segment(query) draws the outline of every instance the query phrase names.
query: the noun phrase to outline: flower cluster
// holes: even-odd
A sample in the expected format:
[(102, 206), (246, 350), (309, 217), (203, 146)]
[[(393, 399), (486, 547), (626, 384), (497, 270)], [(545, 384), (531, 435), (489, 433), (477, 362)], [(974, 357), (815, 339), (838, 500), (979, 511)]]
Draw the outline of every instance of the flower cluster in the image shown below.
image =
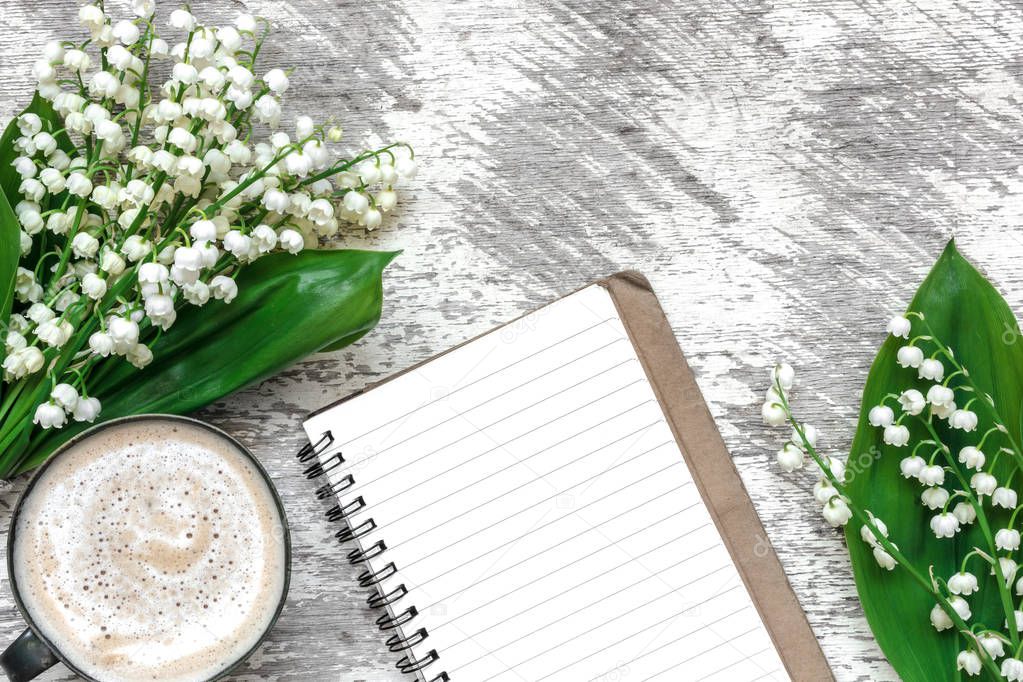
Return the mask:
[(778, 465), (787, 473), (804, 468), (808, 455), (820, 470), (820, 477), (814, 487), (814, 497), (821, 506), (822, 514), (827, 522), (835, 527), (842, 526), (850, 520), (852, 513), (846, 497), (839, 491), (845, 475), (845, 463), (834, 457), (820, 457), (817, 453), (818, 432), (814, 426), (797, 422), (791, 416), (788, 399), (795, 382), (795, 372), (790, 365), (782, 363), (773, 369), (771, 375), (772, 385), (767, 391), (762, 408), (762, 416), (768, 425), (777, 427), (792, 423), (791, 438), (785, 442), (777, 454)]
[[(986, 668), (995, 675), (1013, 681), (1023, 680), (1023, 575), (1015, 558), (1021, 544), (1018, 495), (1011, 482), (1015, 471), (1000, 480), (996, 473), (999, 460), (1020, 461), (1023, 455), (999, 415), (992, 397), (980, 389), (949, 347), (933, 334), (922, 313), (910, 312), (889, 321), (887, 332), (902, 342), (895, 355), (899, 367), (913, 372), (904, 391), (887, 395), (866, 413), (869, 425), (880, 430), (882, 441), (892, 449), (909, 451), (898, 464), (902, 476), (920, 487), (920, 503), (932, 513), (928, 527), (937, 539), (954, 538), (969, 526), (976, 525), (985, 541), (965, 555), (959, 571), (945, 578), (934, 575), (933, 566), (914, 566), (890, 539), (886, 525), (851, 500), (844, 487), (844, 469), (828, 465), (834, 458), (822, 458), (816, 451), (816, 431), (794, 419), (788, 400), (795, 372), (785, 364), (775, 368), (762, 413), (769, 426), (793, 425), (793, 437), (778, 453), (779, 466), (788, 473), (803, 466), (805, 454), (809, 454), (825, 474), (814, 488), (814, 495), (824, 507), (824, 517), (836, 527), (855, 517), (861, 524), (861, 538), (870, 546), (879, 565), (885, 569), (904, 568), (936, 601), (929, 618), (936, 631), (953, 629), (963, 636), (968, 646), (957, 655), (957, 668), (973, 677)], [(974, 623), (969, 598), (985, 589), (996, 589), (1005, 611), (1004, 624)], [(969, 444), (950, 447), (950, 434)]]
[[(20, 178), (16, 207), (22, 256), (15, 283), (15, 307), (6, 333), (3, 378), (31, 398), (34, 422), (44, 429), (63, 426), (68, 420), (93, 421), (101, 404), (86, 391), (90, 376), (105, 362), (125, 361), (141, 369), (153, 360), (152, 341), (173, 325), (183, 305), (201, 306), (214, 299), (230, 303), (238, 294), (237, 276), (242, 267), (272, 252), (298, 253), (336, 235), (343, 221), (374, 230), (397, 203), (396, 185), (416, 174), (411, 148), (401, 143), (340, 158), (332, 147), (342, 140), (341, 128), (300, 115), (289, 132), (279, 129), (282, 97), (289, 88), (289, 74), (280, 68), (260, 71), (255, 64), (267, 32), (265, 22), (243, 13), (231, 26), (205, 26), (185, 8), (170, 13), (171, 44), (158, 33), (152, 0), (132, 0), (135, 17), (114, 21), (99, 4), (83, 4), (78, 16), (88, 32), (87, 40), (49, 42), (33, 69), (40, 96), (51, 104), (57, 120), (27, 112), (17, 119), (15, 170)], [(16, 419), (0, 434), (0, 450), (22, 434)], [(253, 142), (260, 129), (269, 132), (263, 141)]]

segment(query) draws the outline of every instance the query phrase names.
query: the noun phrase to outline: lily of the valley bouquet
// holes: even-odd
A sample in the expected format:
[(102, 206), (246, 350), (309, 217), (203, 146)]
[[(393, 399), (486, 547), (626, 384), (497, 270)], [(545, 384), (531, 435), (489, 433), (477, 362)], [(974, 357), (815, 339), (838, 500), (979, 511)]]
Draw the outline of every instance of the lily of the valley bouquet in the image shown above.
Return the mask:
[(287, 131), (279, 128), (289, 73), (256, 64), (268, 29), (264, 22), (243, 13), (232, 26), (205, 26), (185, 8), (157, 23), (152, 0), (132, 0), (133, 17), (114, 20), (99, 3), (81, 5), (82, 39), (51, 41), (33, 68), (39, 88), (30, 106), (11, 123), (0, 142), (0, 320), (4, 325), (0, 403), (0, 478), (36, 466), (61, 443), (94, 421), (135, 413), (192, 411), (305, 355), (350, 343), (374, 326), (381, 310), (381, 271), (395, 254), (318, 249), (348, 222), (373, 230), (396, 204), (395, 185), (416, 173), (411, 149), (401, 143), (346, 156), (340, 127), (301, 114)]
[(881, 648), (903, 680), (932, 682), (958, 679), (1023, 680), (1023, 559), (1021, 555), (1023, 455), (1023, 342), (1017, 322), (1001, 295), (949, 244), (905, 312), (889, 320), (887, 337), (867, 377), (857, 432), (847, 459), (825, 455), (815, 428), (794, 416), (794, 370), (784, 363), (774, 369), (762, 413), (767, 424), (792, 429), (777, 455), (778, 466), (791, 474), (809, 463), (817, 478), (812, 494), (829, 524), (844, 528), (862, 606)]

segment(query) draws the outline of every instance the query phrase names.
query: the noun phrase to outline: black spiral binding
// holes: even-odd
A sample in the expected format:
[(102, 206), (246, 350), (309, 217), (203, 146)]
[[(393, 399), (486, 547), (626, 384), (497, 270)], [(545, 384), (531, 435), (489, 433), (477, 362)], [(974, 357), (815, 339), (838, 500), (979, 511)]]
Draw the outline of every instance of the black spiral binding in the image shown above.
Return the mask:
[[(419, 614), (415, 606), (410, 606), (397, 613), (392, 606), (409, 593), (404, 583), (386, 592), (382, 588), (383, 582), (397, 574), (399, 570), (392, 561), (375, 570), (368, 563), (386, 552), (388, 546), (381, 539), (365, 547), (360, 540), (377, 528), (374, 518), (353, 518), (367, 508), (364, 498), (360, 496), (346, 503), (339, 502), (326, 513), (329, 522), (342, 522), (345, 526), (334, 535), (341, 542), (355, 541), (357, 548), (347, 553), (347, 560), (354, 565), (367, 564), (366, 568), (358, 577), (360, 587), (373, 587), (373, 593), (366, 601), (371, 608), (385, 610), (376, 620), (379, 630), (390, 633), (385, 642), (390, 652), (406, 652), (396, 666), (402, 673), (417, 674), (439, 660), (439, 654), (433, 649), (421, 656), (414, 656), (412, 648), (423, 643), (430, 636), (425, 627), (420, 627), (406, 637), (404, 630)], [(296, 456), (302, 464), (312, 462), (303, 472), (308, 479), (318, 479), (346, 462), (340, 451), (324, 459), (319, 458), (334, 445), (335, 439), (329, 430), (319, 439), (304, 446)], [(328, 482), (316, 490), (317, 499), (335, 497), (354, 486), (356, 482), (352, 474), (348, 474), (333, 483)], [(443, 671), (430, 678), (429, 682), (449, 682), (448, 672)]]

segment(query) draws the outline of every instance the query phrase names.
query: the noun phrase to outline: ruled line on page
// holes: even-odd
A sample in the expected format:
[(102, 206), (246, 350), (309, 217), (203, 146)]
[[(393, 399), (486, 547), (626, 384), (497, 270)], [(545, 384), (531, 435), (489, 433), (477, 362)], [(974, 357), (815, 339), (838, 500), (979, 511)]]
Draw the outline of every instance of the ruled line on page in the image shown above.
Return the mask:
[[(657, 475), (661, 474), (664, 470), (663, 469), (651, 473), (636, 481), (630, 483), (600, 499), (587, 504), (580, 508), (581, 509), (601, 501), (627, 489), (637, 484), (642, 483)], [(517, 537), (506, 544), (511, 544), (536, 531), (550, 526), (564, 519), (571, 518), (571, 515), (565, 515), (549, 522), (543, 526), (531, 529), (527, 533)], [(436, 550), (435, 553), (444, 551), (452, 548), (469, 538), (464, 537)], [(485, 528), (480, 530), (479, 533), (489, 530), (497, 525), (514, 517), (515, 515), (504, 518)], [(424, 557), (405, 565), (410, 567), (428, 558), (424, 554)], [(500, 546), (494, 549), (500, 549)]]
[[(715, 620), (705, 624), (704, 626), (714, 625), (751, 608), (750, 606), (742, 606), (742, 607), (718, 617)], [(587, 682), (594, 682), (602, 679), (607, 673), (592, 678)], [(677, 665), (683, 664), (705, 652), (699, 652), (701, 653), (679, 662)], [(680, 638), (682, 639), (696, 632), (698, 627)], [(646, 682), (652, 678), (647, 678), (641, 682)], [(676, 640), (668, 644), (675, 644), (678, 640)], [(629, 661), (626, 665), (635, 661)], [(663, 673), (656, 673), (658, 675)]]
[[(579, 517), (590, 526), (590, 530), (594, 530), (599, 534), (603, 536), (610, 541), (611, 539), (606, 536), (600, 528), (593, 525), (584, 517)], [(649, 572), (651, 570), (640, 560), (643, 555), (629, 557), (635, 562), (634, 563)], [(623, 553), (629, 554), (623, 547), (622, 549)], [(612, 466), (618, 466), (617, 463)], [(588, 488), (588, 485), (584, 490)]]
[[(711, 651), (702, 651), (685, 659), (649, 677), (645, 678), (642, 682), (646, 682), (659, 676), (668, 671), (690, 662), (710, 652)], [(757, 631), (759, 628), (755, 626), (731, 637), (737, 640), (742, 637)], [(746, 659), (737, 659), (728, 666), (726, 668), (739, 663)], [(770, 646), (753, 654), (754, 656), (764, 652), (770, 649)], [(674, 640), (668, 644), (674, 644), (679, 642), (682, 638)], [(634, 662), (640, 658), (638, 658), (628, 663)]]
[[(629, 559), (586, 580), (576, 584), (546, 600), (551, 601), (595, 580), (611, 573), (632, 563), (633, 559), (631, 556)], [(459, 617), (463, 617), (492, 604), (513, 594), (525, 586), (520, 586), (470, 610), (461, 613)], [(689, 531), (641, 554), (641, 556), (653, 553), (706, 526), (705, 525)], [(653, 574), (649, 578), (680, 565), (699, 553), (690, 557), (687, 557), (672, 565), (668, 566)], [(440, 624), (438, 628), (451, 623), (458, 619), (453, 619)], [(431, 608), (442, 602), (438, 601), (431, 604), (427, 608)], [(560, 569), (555, 569), (546, 575), (557, 573)]]
[[(529, 532), (474, 557), (463, 562), (458, 566), (433, 577), (419, 582), (419, 586), (424, 586), (440, 578), (444, 577), (453, 571), (471, 564), (488, 555), (508, 545), (513, 544), (527, 536), (552, 525), (563, 519), (571, 518), (571, 515), (566, 515), (545, 524), (544, 526), (532, 528)], [(691, 482), (686, 482), (683, 486), (669, 490), (653, 498), (647, 499), (635, 506), (598, 523), (597, 527), (605, 525), (621, 518), (672, 493), (676, 493)], [(560, 545), (564, 541), (559, 542), (502, 570), (503, 572), (542, 555), (550, 551)], [(646, 529), (640, 529), (623, 537), (619, 541), (630, 538)], [(594, 505), (606, 499), (614, 494), (588, 503), (586, 507)], [(613, 543), (595, 551), (594, 554), (613, 546), (618, 543)], [(680, 511), (686, 511), (698, 505), (700, 503), (695, 503)], [(582, 507), (572, 511), (576, 512), (581, 511)], [(648, 528), (657, 524), (648, 525)], [(661, 519), (662, 522), (667, 519)]]
[[(608, 318), (597, 322), (592, 325), (546, 347), (540, 349), (504, 367), (499, 368), (484, 376), (454, 390), (441, 397), (418, 406), (414, 409), (399, 415), (363, 433), (333, 447), (335, 449), (346, 446), (378, 430), (404, 418), (441, 400), (448, 398), (452, 395), (511, 368), (523, 362), (539, 355), (615, 319), (616, 318)], [(627, 339), (623, 337), (615, 339), (612, 343)]]
[[(647, 529), (643, 529), (602, 547), (588, 554), (562, 564), (555, 570), (538, 577), (531, 582), (536, 583), (556, 573), (566, 569), (608, 549), (615, 548), (621, 541)], [(504, 569), (485, 578), (477, 580), (459, 590), (459, 592), (466, 592), (480, 585), (525, 562), (539, 557), (557, 547), (556, 545)], [(675, 512), (650, 524), (647, 528), (654, 527), (664, 522), (674, 518), (684, 513), (686, 509)], [(673, 542), (700, 529), (696, 528), (675, 539), (653, 549), (649, 552), (656, 551)], [(436, 600), (435, 603), (443, 603), (459, 594), (455, 592)], [(494, 601), (501, 599), (514, 593), (513, 591), (494, 599)], [(418, 583), (419, 587), (425, 585), (428, 581)]]
[[(495, 451), (528, 434), (550, 425), (555, 419), (527, 432), (518, 435), (514, 438), (494, 446), (482, 452), (447, 469), (437, 473), (411, 486), (378, 501), (374, 501), (374, 505), (381, 505), (405, 494), (418, 487), (427, 485), (432, 481), (448, 474)], [(533, 457), (547, 452), (576, 438), (589, 432), (602, 424), (591, 424), (563, 439), (545, 447), (523, 459), (505, 467), (501, 472)], [(616, 415), (611, 419), (617, 419), (651, 402), (648, 400), (637, 404)], [(650, 428), (659, 422), (655, 421), (623, 437), (627, 437)], [(603, 424), (610, 423), (607, 419)]]
[[(627, 359), (594, 375), (590, 376), (574, 384), (481, 427), (473, 426), (474, 432), (470, 433), (442, 446), (421, 457), (425, 458), (437, 453), (467, 438), (477, 435), (485, 430), (525, 412), (586, 383), (620, 367), (639, 360)], [(424, 430), (372, 453), (363, 458), (360, 463), (364, 464), (365, 462), (423, 435), (438, 427), (460, 418), (464, 418), (467, 411), (456, 414), (449, 418), (436, 423)], [(574, 412), (617, 393), (641, 382), (637, 380), (620, 387), (573, 411)], [(390, 471), (376, 479), (367, 480), (362, 485), (372, 484), (409, 465), (405, 464), (398, 468)]]
[[(534, 525), (532, 533), (528, 532), (521, 535), (515, 540), (503, 544), (506, 550), (489, 565), (479, 576), (487, 576), (495, 565), (499, 565), (505, 554), (518, 543), (530, 535), (536, 536), (542, 531), (556, 524), (560, 520), (577, 518), (580, 512), (600, 502), (604, 502), (628, 489), (632, 484), (631, 484), (610, 493), (604, 498), (590, 502), (572, 510), (572, 514), (565, 514), (539, 527)], [(678, 493), (693, 482), (687, 482), (678, 488), (664, 492), (653, 498), (647, 499), (628, 509), (598, 522), (591, 530), (608, 526), (624, 518), (633, 512), (645, 506), (659, 502), (666, 496)], [(613, 547), (620, 547), (619, 543), (624, 542), (656, 527), (673, 516), (668, 516), (641, 529), (637, 529), (616, 540), (611, 541), (606, 547), (595, 549), (593, 554), (601, 552)], [(544, 552), (552, 552), (589, 532), (585, 531), (569, 538), (560, 540), (549, 546)], [(682, 509), (683, 512), (696, 507), (689, 506)], [(461, 564), (470, 565), (473, 561)], [(494, 552), (487, 551), (484, 556)]]
[[(701, 677), (697, 682), (701, 682), (727, 670), (734, 667), (739, 664), (751, 659), (769, 650), (771, 647), (765, 647), (749, 655), (744, 659), (738, 659), (708, 674)], [(674, 665), (657, 674), (659, 675), (678, 667), (678, 665)], [(754, 628), (743, 634), (749, 634), (755, 631), (758, 628)]]
[[(483, 530), (487, 530), (497, 524), (508, 520), (535, 506), (548, 502), (566, 493), (577, 486), (586, 483), (607, 473), (611, 469), (607, 469), (579, 482), (568, 488), (557, 492), (511, 515), (506, 517)], [(451, 521), (460, 518), (500, 499), (516, 489), (514, 489), (471, 508), (449, 517), (443, 521), (419, 533), (415, 537), (410, 538), (407, 542), (422, 536), (445, 525)], [(642, 452), (625, 461), (616, 466), (623, 466), (638, 458), (671, 443), (666, 442)], [(460, 539), (465, 540), (478, 535), (480, 530)], [(676, 466), (676, 464), (672, 464), (665, 467), (656, 473), (660, 473)], [(393, 548), (405, 543), (396, 543), (389, 546)], [(385, 526), (379, 526), (379, 530)]]
[[(570, 638), (518, 662), (512, 665), (516, 667), (522, 665), (573, 642), (582, 637), (631, 614), (623, 612), (601, 622), (585, 631), (577, 633)], [(723, 565), (716, 568), (707, 573), (692, 579), (693, 584), (720, 571), (729, 567), (729, 565)], [(626, 638), (628, 639), (649, 630), (677, 616), (672, 615), (662, 621), (654, 623)], [(641, 608), (655, 602), (657, 599), (649, 601), (637, 608)], [(497, 647), (496, 652), (505, 647)]]
[[(495, 443), (494, 446), (473, 458), (473, 461), (479, 457), (497, 451), (518, 440), (550, 426), (564, 418), (576, 414), (582, 410), (637, 384), (639, 382), (633, 382), (601, 396), (542, 424), (517, 435), (501, 443)], [(415, 462), (409, 462), (386, 472), (374, 479), (360, 483), (363, 489), (403, 470), (414, 463), (420, 463), (427, 458), (442, 452), (468, 438), (485, 433), (485, 429), (493, 426), (494, 424), (482, 427), (474, 427), (477, 430), (436, 449), (419, 456)], [(633, 410), (654, 402), (654, 399), (648, 399), (633, 406), (616, 416), (621, 416)], [(393, 495), (375, 504), (381, 504), (398, 496)], [(662, 416), (655, 424), (664, 420)], [(403, 492), (408, 492), (413, 488), (407, 488)], [(574, 435), (582, 435), (586, 431)]]
[[(481, 402), (466, 410), (434, 423), (427, 428), (388, 446), (369, 455), (367, 459), (375, 457), (457, 419), (474, 410), (484, 406), (490, 402), (524, 386), (546, 377), (552, 373), (546, 373), (538, 376), (510, 390), (487, 401)], [(588, 376), (575, 383), (503, 417), (487, 426), (495, 425), (567, 392), (620, 367), (636, 360), (628, 358), (612, 366), (604, 369), (597, 373)], [(582, 358), (581, 356), (554, 370), (562, 368)], [(430, 404), (438, 402), (444, 398), (439, 398)], [(379, 428), (370, 431), (367, 435), (372, 434)], [(359, 439), (354, 439), (346, 444), (351, 444)]]
[[(589, 451), (543, 474), (535, 474), (533, 478), (507, 491), (500, 496), (491, 499), (483, 504), (487, 504), (539, 481), (556, 472), (562, 470), (610, 447), (627, 438), (650, 428), (651, 424), (620, 437), (616, 440)], [(485, 483), (496, 476), (524, 463), (540, 452), (533, 455), (517, 460), (506, 467), (453, 491), (449, 495), (461, 493), (481, 483)], [(411, 510), (393, 520), (389, 523), (395, 524), (414, 514), (424, 511), (441, 500), (434, 500), (426, 504)], [(478, 507), (467, 512), (475, 511)], [(374, 503), (378, 505), (383, 503)]]
[[(588, 609), (601, 604), (607, 600), (613, 597), (623, 593), (653, 578), (655, 576), (649, 576), (642, 581), (625, 586), (608, 595), (605, 595), (596, 600), (589, 603), (546, 624), (542, 627), (531, 631), (515, 639), (501, 645), (497, 650), (510, 646), (516, 643), (563, 621)], [(676, 567), (689, 560), (705, 553), (713, 549), (713, 546), (707, 548), (668, 567), (663, 570), (669, 570)], [(634, 608), (639, 609), (649, 605), (668, 595), (672, 594), (674, 589), (665, 594), (659, 595)], [(618, 615), (606, 621), (601, 622), (597, 627), (600, 627), (617, 619), (630, 614), (624, 613), (619, 613)], [(505, 619), (505, 622), (513, 619), (529, 611), (529, 608)], [(486, 631), (504, 623), (496, 623), (485, 630), (479, 630), (474, 634), (478, 636)], [(466, 663), (466, 667), (484, 658), (487, 654), (484, 654)], [(572, 640), (568, 640), (551, 649), (555, 649)], [(721, 569), (716, 569), (706, 575), (711, 575)], [(701, 578), (696, 578), (692, 581), (695, 582), (706, 576), (701, 576)], [(548, 653), (549, 650), (539, 654)], [(457, 646), (458, 643), (452, 646)], [(580, 634), (587, 634), (588, 632)]]
[[(485, 400), (476, 402), (471, 408), (456, 413), (445, 419), (435, 422), (428, 428), (390, 446), (392, 448), (414, 439), (432, 430), (445, 425), (460, 418), (465, 418), (469, 412), (486, 406), (500, 399), (508, 396), (520, 389), (540, 380), (547, 378), (570, 367), (574, 364), (590, 357), (614, 344), (625, 340), (619, 338), (584, 354), (573, 358), (559, 366), (525, 381)], [(578, 384), (568, 387), (562, 391), (551, 396), (555, 397), (561, 393), (565, 392), (618, 367), (625, 363), (624, 362), (587, 377)], [(449, 398), (451, 393), (435, 400), (429, 401), (428, 405), (433, 405)], [(546, 399), (536, 402), (536, 404), (543, 403)], [(379, 430), (378, 428), (368, 433), (373, 433)], [(525, 407), (524, 411), (535, 405)], [(512, 414), (509, 418), (516, 415)], [(349, 442), (358, 442), (355, 440)], [(387, 441), (386, 437), (383, 442)]]
[[(672, 619), (677, 617), (679, 613), (673, 613), (668, 617), (641, 630), (633, 633), (614, 642), (612, 645), (620, 644), (644, 632)], [(720, 592), (690, 606), (685, 609), (681, 613), (695, 608), (711, 602), (740, 587), (742, 587), (737, 585), (723, 592)], [(562, 671), (579, 664), (598, 652), (593, 652), (588, 655), (578, 659), (536, 680), (536, 682), (540, 682)], [(683, 639), (697, 630), (693, 630), (675, 641)], [(640, 658), (638, 657), (626, 662), (626, 664), (634, 662)]]
[[(730, 648), (742, 658), (739, 660), (746, 659), (746, 653), (741, 650), (736, 646), (735, 642), (737, 638), (732, 637), (729, 635), (722, 635), (715, 630), (711, 624), (706, 626), (707, 631), (717, 636), (722, 646), (726, 646)], [(639, 653), (643, 656), (647, 648), (655, 641), (672, 625), (669, 622), (662, 631), (658, 633), (645, 645), (641, 648)], [(754, 662), (755, 667), (761, 668), (763, 667)], [(760, 629), (755, 626), (750, 632)]]
[[(679, 643), (700, 630), (719, 623), (734, 615), (754, 608), (752, 604), (748, 604), (734, 612), (707, 623), (702, 623), (696, 628), (676, 638), (648, 651), (644, 651), (641, 655), (624, 662), (623, 665), (633, 664), (643, 658), (658, 652), (668, 647)], [(671, 669), (692, 661), (701, 656), (712, 652), (709, 650), (703, 650), (683, 660), (677, 662), (666, 670)], [(727, 590), (718, 593), (701, 603), (694, 604), (691, 608), (707, 603), (741, 587), (741, 585), (735, 585)], [(734, 640), (762, 629), (759, 624), (737, 635), (730, 635)], [(655, 673), (654, 677), (661, 674), (666, 671)], [(676, 614), (672, 617), (676, 617), (681, 614)], [(599, 676), (592, 679), (598, 680)]]

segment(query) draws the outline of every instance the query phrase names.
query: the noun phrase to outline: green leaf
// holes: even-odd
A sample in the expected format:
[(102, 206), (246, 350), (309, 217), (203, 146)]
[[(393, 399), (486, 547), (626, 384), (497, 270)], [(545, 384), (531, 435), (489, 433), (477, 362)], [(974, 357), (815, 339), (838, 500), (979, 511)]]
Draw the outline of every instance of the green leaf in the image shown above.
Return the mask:
[[(170, 330), (153, 345), (154, 363), (140, 371), (116, 359), (113, 370), (88, 389), (102, 401), (102, 419), (145, 413), (185, 413), (194, 411), (244, 386), (267, 377), (308, 354), (336, 345), (340, 340), (350, 344), (369, 331), (379, 319), (382, 306), (382, 272), (396, 253), (344, 250), (269, 255), (246, 267), (238, 278), (239, 296), (231, 303), (211, 302), (200, 308), (186, 307)], [(16, 466), (18, 473), (37, 466), (63, 442), (90, 425), (75, 424), (51, 433), (30, 448), (27, 458)]]
[[(848, 492), (855, 503), (887, 523), (892, 542), (924, 573), (933, 565), (935, 576), (946, 579), (959, 570), (963, 557), (975, 546), (988, 546), (977, 522), (953, 539), (937, 540), (928, 524), (934, 513), (920, 503), (922, 488), (917, 481), (901, 477), (899, 461), (910, 454), (909, 448), (894, 448), (883, 443), (881, 430), (870, 426), (866, 414), (887, 395), (915, 387), (925, 393), (931, 382), (919, 380), (916, 370), (897, 366), (896, 353), (906, 340), (890, 337), (883, 344), (873, 364), (865, 386), (858, 427), (847, 465)], [(1020, 426), (1023, 414), (1023, 342), (1016, 319), (999, 293), (957, 250), (950, 242), (917, 292), (908, 310), (923, 313), (935, 336), (950, 348), (980, 389), (991, 394), (998, 414), (1017, 443), (1021, 442)], [(860, 524), (853, 522), (847, 526), (846, 536), (859, 595), (867, 618), (881, 648), (903, 680), (929, 682), (961, 679), (955, 664), (956, 654), (966, 646), (965, 640), (951, 630), (938, 633), (929, 623), (929, 613), (935, 602), (901, 568), (888, 572), (878, 567), (871, 550), (860, 537)], [(974, 557), (968, 567), (982, 582), (980, 592), (968, 598), (974, 616), (969, 623), (982, 622), (1001, 632), (1005, 618), (995, 582), (982, 562)], [(992, 425), (992, 409), (979, 402), (971, 408), (980, 416), (980, 427), (973, 433), (948, 430), (943, 421), (937, 430), (954, 454), (967, 445), (976, 445), (984, 431)], [(1013, 466), (1004, 455), (993, 473), (1004, 482)], [(923, 424), (904, 422), (912, 429), (911, 445), (927, 437)], [(995, 530), (1007, 524), (1008, 511), (987, 514)], [(995, 434), (985, 446), (990, 461), (1002, 438)], [(913, 318), (913, 335), (923, 333), (923, 323)], [(1014, 486), (1018, 491), (1022, 482), (1017, 476)]]

